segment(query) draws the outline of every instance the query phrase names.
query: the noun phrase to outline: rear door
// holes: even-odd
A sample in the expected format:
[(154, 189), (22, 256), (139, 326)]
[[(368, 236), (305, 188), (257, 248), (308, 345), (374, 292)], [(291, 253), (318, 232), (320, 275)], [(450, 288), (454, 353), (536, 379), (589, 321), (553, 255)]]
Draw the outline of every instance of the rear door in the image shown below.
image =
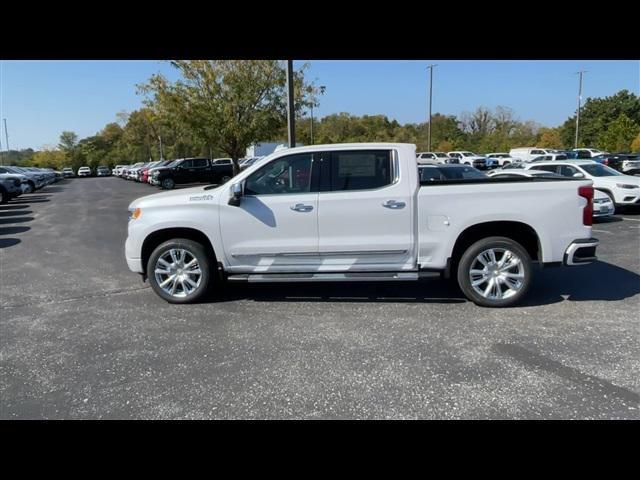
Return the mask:
[(402, 181), (398, 154), (393, 150), (351, 150), (327, 152), (321, 158), (322, 172), (318, 208), (319, 255), (322, 259), (322, 268), (326, 270), (398, 270), (411, 263), (414, 257), (412, 229), (413, 203), (412, 190), (406, 178)]

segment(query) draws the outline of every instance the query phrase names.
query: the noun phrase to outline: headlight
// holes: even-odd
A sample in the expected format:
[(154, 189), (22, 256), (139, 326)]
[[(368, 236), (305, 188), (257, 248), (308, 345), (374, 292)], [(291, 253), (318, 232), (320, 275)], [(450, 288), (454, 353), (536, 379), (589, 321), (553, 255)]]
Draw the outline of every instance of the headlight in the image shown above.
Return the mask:
[(640, 188), (640, 186), (636, 185), (628, 184), (618, 184), (617, 182), (616, 186), (620, 188), (627, 189), (631, 189)]
[(136, 219), (138, 219), (141, 215), (141, 209), (139, 208), (130, 208), (128, 209), (129, 213), (129, 220)]

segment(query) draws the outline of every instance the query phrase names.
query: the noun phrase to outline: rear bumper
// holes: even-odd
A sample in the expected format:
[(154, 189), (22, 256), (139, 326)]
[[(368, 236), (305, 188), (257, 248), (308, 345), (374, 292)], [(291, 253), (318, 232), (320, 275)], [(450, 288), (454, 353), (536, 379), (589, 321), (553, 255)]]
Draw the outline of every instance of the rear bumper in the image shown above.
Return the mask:
[(597, 260), (596, 253), (596, 249), (599, 244), (599, 240), (594, 238), (587, 239), (582, 239), (574, 240), (569, 246), (565, 252), (563, 262), (564, 265), (569, 266), (574, 266), (588, 264)]

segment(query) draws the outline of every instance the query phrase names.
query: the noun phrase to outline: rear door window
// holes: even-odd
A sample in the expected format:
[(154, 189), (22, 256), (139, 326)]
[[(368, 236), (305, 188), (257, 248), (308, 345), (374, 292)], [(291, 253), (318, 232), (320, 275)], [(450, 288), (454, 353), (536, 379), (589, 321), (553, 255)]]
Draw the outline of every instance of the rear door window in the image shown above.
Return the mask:
[(392, 162), (390, 150), (377, 150), (365, 151), (359, 150), (357, 151), (350, 151), (334, 152), (331, 156), (331, 178), (330, 185), (332, 191), (357, 190), (365, 190), (381, 188), (392, 183)]

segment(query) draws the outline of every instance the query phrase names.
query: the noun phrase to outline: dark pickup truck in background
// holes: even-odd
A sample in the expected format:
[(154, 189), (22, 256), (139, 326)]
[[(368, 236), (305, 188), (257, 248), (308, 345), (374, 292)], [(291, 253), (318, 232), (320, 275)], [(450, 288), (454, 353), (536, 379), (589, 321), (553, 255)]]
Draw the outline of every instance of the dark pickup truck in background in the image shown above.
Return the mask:
[(223, 184), (233, 176), (233, 167), (230, 161), (224, 162), (213, 160), (206, 158), (186, 158), (176, 160), (162, 168), (154, 169), (151, 178), (149, 182), (165, 189), (172, 189), (177, 184), (205, 183), (212, 184)]

